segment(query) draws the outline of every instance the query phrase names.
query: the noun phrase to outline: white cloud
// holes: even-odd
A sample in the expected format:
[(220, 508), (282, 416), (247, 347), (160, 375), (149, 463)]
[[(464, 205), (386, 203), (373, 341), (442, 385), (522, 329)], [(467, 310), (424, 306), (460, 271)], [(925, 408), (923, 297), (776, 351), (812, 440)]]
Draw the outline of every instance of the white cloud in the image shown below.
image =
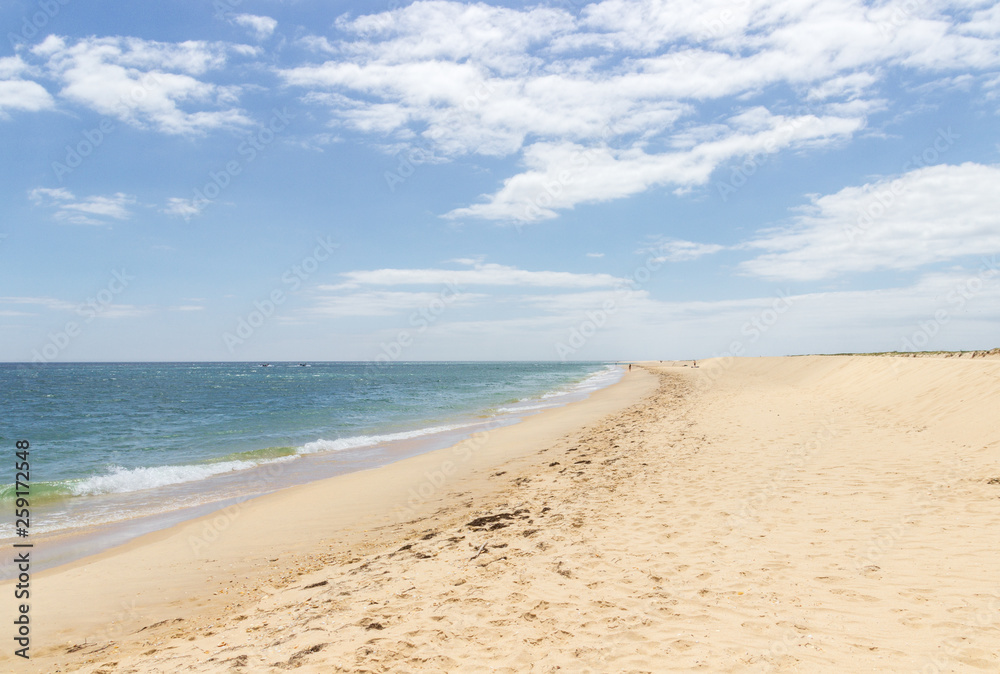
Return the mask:
[(0, 58), (0, 79), (9, 79), (21, 76), (31, 70), (30, 66), (22, 59), (20, 55), (5, 57)]
[(527, 222), (557, 217), (557, 209), (566, 209), (582, 203), (593, 203), (630, 196), (654, 186), (665, 185), (688, 187), (705, 184), (717, 166), (735, 157), (771, 153), (804, 143), (822, 143), (848, 136), (863, 126), (861, 119), (810, 116), (792, 117), (775, 116), (758, 108), (760, 114), (739, 116), (731, 120), (737, 131), (727, 131), (725, 136), (695, 143), (691, 148), (651, 155), (641, 148), (615, 150), (607, 146), (589, 148), (574, 144), (537, 143), (524, 149), (524, 160), (527, 170), (506, 180), (500, 191), (486, 196), (487, 202), (453, 210), (445, 215), (449, 218), (475, 217), (493, 220)]
[[(571, 290), (561, 296), (571, 298), (577, 295), (588, 295), (588, 289), (624, 288), (628, 281), (606, 274), (586, 274), (551, 271), (530, 271), (508, 266), (484, 262), (474, 258), (461, 258), (450, 261), (472, 269), (388, 269), (342, 272), (343, 283), (318, 286), (320, 294), (313, 306), (305, 312), (310, 315), (343, 317), (354, 316), (386, 316), (415, 311), (438, 305), (470, 307), (490, 300), (496, 308), (505, 305), (536, 306), (528, 296), (473, 293), (466, 291), (469, 286), (491, 286), (495, 288), (538, 288)], [(431, 286), (434, 290), (409, 291), (373, 289), (372, 286)]]
[(325, 37), (312, 35), (306, 35), (296, 41), (309, 50), (320, 53), (334, 54), (338, 52), (338, 48)]
[(22, 75), (33, 73), (33, 69), (28, 66), (19, 55), (0, 58), (0, 118), (5, 118), (9, 110), (22, 110), (31, 112), (55, 108), (55, 104), (53, 98), (43, 86), (34, 81), (22, 79)]
[(742, 247), (767, 251), (739, 266), (744, 273), (765, 278), (808, 281), (828, 278), (842, 274), (884, 270), (904, 270), (963, 257), (1000, 252), (1000, 167), (966, 163), (959, 165), (940, 165), (917, 169), (896, 177), (880, 179), (865, 185), (848, 187), (829, 195), (814, 197), (808, 207), (787, 227), (763, 232)]
[(724, 250), (724, 246), (716, 244), (707, 244), (683, 240), (666, 238), (661, 240), (654, 246), (646, 250), (655, 254), (654, 261), (659, 262), (680, 262), (693, 260)]
[(0, 297), (0, 303), (5, 304), (30, 305), (40, 306), (50, 310), (65, 311), (75, 311), (80, 305), (48, 297), (14, 296), (7, 296), (5, 297)]
[(97, 315), (97, 318), (109, 319), (139, 317), (150, 315), (154, 311), (152, 307), (147, 307), (123, 304), (111, 304), (103, 306)]
[(64, 84), (59, 96), (139, 127), (150, 127), (169, 134), (192, 134), (212, 129), (247, 125), (251, 122), (240, 108), (232, 107), (239, 94), (239, 87), (216, 85), (197, 78), (225, 65), (227, 46), (197, 41), (166, 43), (125, 37), (85, 38), (70, 44), (63, 38), (51, 35), (31, 50), (35, 56), (44, 59), (47, 73)]
[(129, 219), (132, 215), (127, 207), (136, 203), (135, 197), (120, 192), (108, 196), (96, 195), (80, 199), (64, 188), (35, 188), (29, 192), (29, 198), (36, 204), (54, 209), (53, 217), (58, 221), (71, 224), (90, 225), (108, 225), (108, 218), (123, 221)]
[(274, 32), (277, 26), (277, 21), (271, 17), (248, 14), (238, 14), (231, 19), (238, 25), (248, 28), (258, 40), (262, 40), (271, 36)]
[(166, 214), (178, 216), (188, 221), (192, 217), (199, 215), (202, 211), (207, 202), (184, 198), (174, 197), (168, 198), (167, 205), (160, 211)]
[(47, 201), (67, 201), (75, 199), (74, 195), (68, 190), (64, 188), (35, 188), (29, 192), (29, 198), (36, 203), (43, 203)]
[(586, 253), (586, 257), (591, 258), (603, 258), (605, 255), (605, 253)]
[[(703, 183), (723, 161), (758, 151), (770, 139), (772, 152), (847, 138), (865, 126), (867, 114), (885, 107), (878, 90), (889, 74), (904, 70), (937, 73), (994, 69), (1000, 59), (993, 11), (967, 11), (966, 3), (889, 1), (874, 7), (859, 0), (838, 0), (829, 3), (772, 1), (678, 3), (667, 0), (610, 0), (585, 6), (578, 16), (552, 8), (514, 9), (436, 0), (415, 2), (396, 10), (336, 22), (343, 39), (332, 41), (318, 35), (302, 39), (318, 52), (337, 55), (333, 60), (278, 71), (287, 84), (306, 89), (305, 101), (329, 107), (334, 123), (368, 135), (381, 146), (390, 138), (445, 158), (473, 154), (497, 157), (521, 153), (525, 168), (481, 203), (453, 210), (448, 216), (520, 221), (546, 219), (577, 204), (618, 199), (659, 186), (685, 190)], [(783, 107), (753, 106), (753, 98), (781, 86)], [(787, 137), (774, 138), (776, 130), (799, 119), (804, 127)], [(691, 121), (710, 109), (711, 120), (728, 115), (728, 120), (705, 127)], [(559, 180), (565, 172), (578, 173), (571, 181)]]
[(879, 77), (869, 72), (857, 72), (829, 79), (810, 89), (807, 95), (807, 100), (825, 100), (831, 98), (847, 97), (851, 99), (856, 98), (864, 93), (879, 81)]
[[(54, 311), (71, 312), (80, 315), (91, 316), (95, 315), (100, 318), (122, 318), (144, 316), (152, 313), (153, 308), (122, 304), (102, 304), (95, 314), (92, 307), (85, 304), (71, 302), (49, 297), (15, 296), (0, 297), (0, 305), (6, 304), (15, 305), (31, 305)], [(11, 311), (0, 312), (0, 315), (33, 315), (26, 313)]]
[[(620, 292), (605, 290), (520, 296), (519, 305), (542, 313), (533, 317), (522, 314), (516, 319), (443, 320), (432, 328), (444, 347), (439, 357), (473, 357), (482, 351), (467, 349), (467, 343), (501, 352), (530, 333), (534, 347), (527, 357), (560, 357), (559, 344), (574, 346), (573, 359), (712, 357), (725, 354), (735, 347), (738, 354), (753, 355), (884, 350), (967, 349), (995, 346), (995, 326), (1000, 317), (1000, 262), (995, 258), (976, 268), (925, 275), (912, 285), (874, 290), (793, 294), (786, 290), (767, 295), (712, 301), (661, 301), (644, 291)], [(609, 301), (614, 303), (615, 312), (600, 314)]]
[(449, 305), (468, 305), (486, 296), (470, 293), (452, 293), (445, 296), (436, 292), (365, 291), (347, 294), (320, 297), (306, 313), (331, 317), (366, 316), (387, 316), (410, 311), (416, 311), (436, 304)]
[(476, 285), (576, 288), (612, 287), (622, 285), (626, 280), (606, 274), (585, 274), (550, 271), (530, 271), (493, 263), (480, 263), (473, 260), (464, 261), (474, 264), (474, 269), (451, 270), (443, 269), (385, 269), (366, 271), (352, 271), (340, 273), (346, 282), (335, 286), (321, 286), (321, 289), (332, 290), (369, 285), (393, 286), (402, 285), (448, 285), (460, 287)]

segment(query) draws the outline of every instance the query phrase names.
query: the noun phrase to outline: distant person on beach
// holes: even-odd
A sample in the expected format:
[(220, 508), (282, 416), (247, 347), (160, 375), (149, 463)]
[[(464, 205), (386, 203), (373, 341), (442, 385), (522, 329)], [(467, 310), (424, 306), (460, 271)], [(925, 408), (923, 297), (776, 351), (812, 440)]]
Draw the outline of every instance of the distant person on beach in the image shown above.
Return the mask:
[(631, 371), (632, 367), (632, 365), (630, 362), (628, 370)]

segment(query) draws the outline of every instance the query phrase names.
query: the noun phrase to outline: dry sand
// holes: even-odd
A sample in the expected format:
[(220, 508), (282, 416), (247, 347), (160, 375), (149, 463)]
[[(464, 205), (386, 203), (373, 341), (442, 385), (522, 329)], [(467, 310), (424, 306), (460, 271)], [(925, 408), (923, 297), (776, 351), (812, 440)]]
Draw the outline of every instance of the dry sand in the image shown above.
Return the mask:
[(546, 413), (460, 447), (257, 499), (225, 516), (193, 522), (34, 578), (32, 663), (14, 662), (9, 645), (0, 656), (0, 667), (23, 671), (148, 672), (391, 671), (896, 671), (1000, 671), (1000, 432), (996, 421), (1000, 390), (1000, 362), (990, 359), (912, 359), (865, 357), (797, 357), (648, 365), (586, 401)]

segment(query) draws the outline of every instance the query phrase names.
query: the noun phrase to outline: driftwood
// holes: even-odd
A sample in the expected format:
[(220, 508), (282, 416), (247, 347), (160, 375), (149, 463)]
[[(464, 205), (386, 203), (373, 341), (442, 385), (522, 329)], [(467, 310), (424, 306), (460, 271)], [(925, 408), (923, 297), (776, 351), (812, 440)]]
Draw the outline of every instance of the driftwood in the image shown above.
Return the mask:
[(488, 544), (484, 542), (477, 551), (472, 557), (470, 557), (469, 561), (471, 561), (477, 558), (480, 554), (484, 552)]

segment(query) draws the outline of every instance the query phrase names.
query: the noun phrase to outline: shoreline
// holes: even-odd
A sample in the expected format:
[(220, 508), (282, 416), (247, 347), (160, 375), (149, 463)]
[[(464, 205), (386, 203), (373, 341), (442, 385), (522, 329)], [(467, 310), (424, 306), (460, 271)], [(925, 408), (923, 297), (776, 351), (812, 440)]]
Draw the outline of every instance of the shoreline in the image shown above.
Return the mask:
[[(140, 490), (75, 497), (53, 503), (35, 504), (34, 519), (44, 521), (50, 509), (61, 516), (68, 512), (89, 508), (119, 514), (114, 519), (89, 522), (32, 534), (36, 557), (33, 564), (36, 571), (48, 570), (123, 545), (138, 537), (190, 521), (279, 490), (382, 466), (422, 454), (450, 447), (483, 431), (519, 423), (539, 413), (583, 399), (592, 392), (614, 384), (624, 373), (620, 366), (615, 369), (605, 364), (605, 368), (597, 370), (573, 385), (547, 391), (536, 399), (525, 399), (494, 410), (489, 417), (462, 415), (446, 421), (435, 420), (426, 425), (394, 433), (398, 437), (336, 450), (297, 453), (283, 458), (263, 461), (259, 464), (202, 478)], [(15, 569), (0, 567), (0, 582), (13, 578)], [(599, 381), (603, 376), (614, 379), (594, 390), (588, 382)], [(8, 546), (19, 541), (14, 537), (0, 538), (0, 545)], [(160, 501), (168, 505), (157, 507), (149, 505)]]
[[(33, 661), (16, 671), (277, 672), (301, 666), (310, 671), (692, 671), (991, 670), (1000, 659), (1000, 569), (995, 532), (1000, 530), (1000, 440), (992, 418), (1000, 393), (1000, 361), (809, 356), (698, 361), (698, 368), (648, 362), (591, 398), (498, 430), (453, 470), (444, 469), (460, 455), (452, 448), (352, 476), (292, 489), (250, 501), (211, 542), (203, 539), (212, 517), (156, 534), (87, 562), (37, 575)], [(406, 503), (423, 482), (432, 486), (425, 499)]]
[[(648, 390), (654, 378), (634, 373), (579, 400), (526, 417), (521, 422), (492, 429), (450, 447), (423, 453), (378, 467), (298, 485), (247, 500), (213, 513), (138, 537), (122, 545), (34, 574), (31, 581), (46, 590), (32, 605), (33, 620), (38, 624), (34, 637), (38, 656), (78, 643), (127, 634), (148, 623), (176, 616), (176, 606), (189, 605), (191, 611), (207, 604), (205, 598), (226, 589), (229, 575), (256, 577), (273, 572), (276, 561), (305, 557), (322, 541), (334, 536), (362, 542), (366, 531), (418, 516), (440, 499), (442, 491), (462, 482), (481, 479), (483, 471), (514, 461), (641, 396)], [(3, 581), (0, 591), (9, 593), (13, 581)], [(412, 494), (426, 493), (428, 484), (431, 492), (415, 501)], [(109, 594), (109, 580), (113, 578), (114, 591)]]

